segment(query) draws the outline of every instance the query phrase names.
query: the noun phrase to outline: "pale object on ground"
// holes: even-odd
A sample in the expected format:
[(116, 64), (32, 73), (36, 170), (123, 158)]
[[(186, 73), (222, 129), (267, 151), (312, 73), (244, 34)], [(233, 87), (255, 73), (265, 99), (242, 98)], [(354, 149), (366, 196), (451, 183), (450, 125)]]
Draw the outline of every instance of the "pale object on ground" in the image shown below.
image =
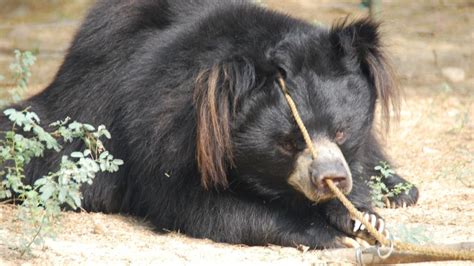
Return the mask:
[(442, 69), (442, 73), (444, 77), (446, 77), (449, 81), (454, 82), (460, 82), (465, 80), (465, 72), (463, 69), (455, 67), (447, 67)]

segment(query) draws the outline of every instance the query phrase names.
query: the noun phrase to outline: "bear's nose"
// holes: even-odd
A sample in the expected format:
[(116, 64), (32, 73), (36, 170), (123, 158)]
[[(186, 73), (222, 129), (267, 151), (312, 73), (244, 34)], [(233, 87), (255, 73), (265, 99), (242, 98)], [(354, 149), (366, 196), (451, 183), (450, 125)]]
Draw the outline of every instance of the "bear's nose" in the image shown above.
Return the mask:
[(320, 198), (330, 198), (335, 197), (327, 185), (326, 180), (332, 180), (337, 187), (345, 194), (348, 194), (352, 189), (352, 176), (348, 165), (342, 152), (337, 144), (326, 138), (321, 138), (314, 141), (314, 147), (317, 147), (317, 157), (313, 159), (309, 167), (309, 175), (316, 191)]
[(304, 150), (297, 158), (294, 172), (288, 177), (288, 183), (294, 188), (300, 191), (310, 200), (314, 202), (321, 202), (335, 198), (334, 193), (330, 190), (326, 182), (328, 179), (332, 180), (342, 193), (347, 194), (351, 192), (353, 184), (351, 172), (343, 154), (337, 144), (326, 138), (319, 138), (313, 141), (317, 151), (317, 156), (313, 156), (309, 149)]
[(310, 169), (311, 178), (313, 183), (316, 187), (319, 192), (324, 194), (330, 192), (326, 182), (327, 179), (332, 180), (337, 187), (342, 191), (346, 193), (350, 191), (351, 187), (351, 180), (350, 175), (347, 170), (343, 163), (339, 161), (330, 161), (322, 162), (317, 160), (312, 162)]

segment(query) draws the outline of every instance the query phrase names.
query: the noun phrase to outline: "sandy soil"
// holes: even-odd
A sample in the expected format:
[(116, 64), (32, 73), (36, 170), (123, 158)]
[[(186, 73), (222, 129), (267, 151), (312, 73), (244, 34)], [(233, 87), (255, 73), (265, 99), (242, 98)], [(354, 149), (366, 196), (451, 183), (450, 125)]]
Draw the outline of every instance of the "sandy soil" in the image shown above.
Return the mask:
[[(384, 21), (385, 43), (392, 56), (405, 96), (399, 125), (394, 126), (386, 139), (387, 151), (397, 165), (397, 170), (420, 188), (421, 194), (419, 204), (415, 207), (404, 209), (385, 209), (379, 210), (394, 231), (401, 225), (410, 228), (419, 228), (432, 243), (474, 242), (474, 42), (474, 2), (469, 0), (437, 1), (404, 1), (385, 0), (382, 17)], [(215, 243), (208, 240), (191, 239), (176, 233), (162, 235), (154, 233), (145, 222), (129, 217), (96, 213), (65, 213), (58, 236), (55, 240), (47, 240), (45, 245), (34, 249), (32, 257), (20, 258), (17, 252), (9, 247), (11, 241), (18, 233), (18, 224), (12, 220), (16, 209), (12, 206), (0, 204), (0, 265), (37, 264), (198, 264), (245, 263), (289, 265), (296, 264), (309, 265), (342, 261), (327, 256), (320, 252), (302, 252), (295, 248), (267, 247), (250, 247)], [(33, 70), (32, 92), (44, 88), (52, 78), (89, 2), (85, 0), (75, 1), (54, 0), (40, 5), (35, 1), (22, 0), (23, 5), (14, 8), (14, 0), (3, 0), (4, 5), (0, 13), (0, 73), (6, 74), (13, 48), (40, 50), (38, 62)], [(367, 12), (358, 6), (359, 1), (263, 0), (268, 6), (307, 20), (328, 24), (351, 13), (354, 17), (362, 16)], [(7, 84), (0, 83), (0, 90), (5, 90)], [(453, 67), (459, 74), (449, 74)]]

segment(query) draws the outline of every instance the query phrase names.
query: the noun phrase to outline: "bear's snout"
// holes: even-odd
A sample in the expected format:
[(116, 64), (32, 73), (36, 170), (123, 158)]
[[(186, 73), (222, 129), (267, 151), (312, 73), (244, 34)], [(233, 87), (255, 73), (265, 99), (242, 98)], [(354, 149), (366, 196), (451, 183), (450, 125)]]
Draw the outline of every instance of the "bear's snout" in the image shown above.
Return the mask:
[(316, 188), (316, 192), (324, 198), (334, 197), (329, 189), (326, 182), (327, 179), (331, 179), (342, 192), (346, 194), (350, 192), (352, 188), (352, 176), (346, 161), (338, 145), (331, 141), (325, 138), (317, 139), (313, 144), (317, 151), (317, 158), (313, 160), (309, 168), (310, 176), (311, 180)]
[(330, 190), (327, 185), (326, 180), (330, 178), (343, 193), (348, 194), (352, 189), (352, 176), (348, 165), (343, 154), (338, 145), (326, 138), (320, 138), (313, 140), (313, 144), (317, 152), (317, 157), (313, 159), (308, 149), (302, 152), (297, 159), (294, 171), (289, 177), (288, 182), (291, 186), (305, 195), (310, 200), (314, 202), (319, 202), (334, 198), (334, 194)]
[(350, 192), (351, 188), (351, 183), (350, 172), (348, 172), (342, 161), (335, 158), (334, 160), (328, 161), (317, 160), (313, 161), (311, 165), (309, 170), (310, 172), (311, 180), (315, 186), (319, 194), (332, 194), (328, 187), (326, 180), (332, 180), (337, 187), (343, 192), (346, 193)]

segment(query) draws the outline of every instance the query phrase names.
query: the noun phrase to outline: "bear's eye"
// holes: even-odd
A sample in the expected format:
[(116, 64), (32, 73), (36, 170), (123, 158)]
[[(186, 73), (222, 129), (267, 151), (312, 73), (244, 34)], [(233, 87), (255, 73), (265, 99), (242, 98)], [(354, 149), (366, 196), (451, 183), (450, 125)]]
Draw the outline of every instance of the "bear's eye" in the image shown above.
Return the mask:
[(278, 140), (278, 146), (279, 150), (285, 154), (292, 156), (305, 149), (306, 145), (301, 136), (301, 139), (292, 135), (291, 136), (287, 136), (283, 137)]
[(297, 144), (294, 140), (289, 140), (287, 139), (280, 142), (279, 142), (278, 146), (279, 148), (283, 153), (291, 155), (297, 152), (298, 152), (299, 148)]
[(283, 142), (285, 143), (280, 143), (280, 146), (284, 151), (289, 152), (293, 152), (297, 149), (296, 148), (293, 143), (287, 142)]
[(337, 131), (335, 137), (335, 142), (340, 145), (344, 143), (346, 139), (346, 134), (342, 131)]

